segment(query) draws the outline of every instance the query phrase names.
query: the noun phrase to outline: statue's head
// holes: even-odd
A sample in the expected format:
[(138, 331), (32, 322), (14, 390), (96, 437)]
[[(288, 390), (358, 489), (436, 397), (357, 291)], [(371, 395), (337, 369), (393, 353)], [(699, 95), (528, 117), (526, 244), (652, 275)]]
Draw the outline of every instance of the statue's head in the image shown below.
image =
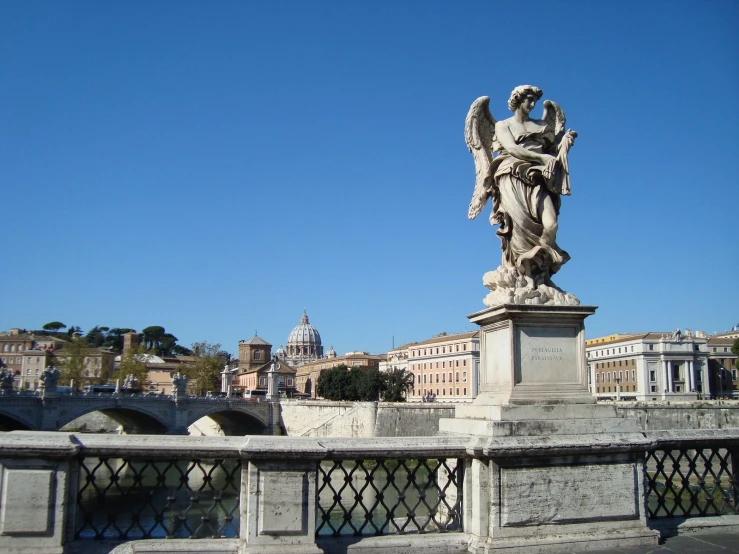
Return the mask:
[(522, 85), (514, 88), (508, 101), (508, 106), (511, 111), (515, 112), (524, 99), (530, 96), (534, 97), (535, 101), (537, 101), (543, 96), (543, 92), (540, 88), (530, 85)]

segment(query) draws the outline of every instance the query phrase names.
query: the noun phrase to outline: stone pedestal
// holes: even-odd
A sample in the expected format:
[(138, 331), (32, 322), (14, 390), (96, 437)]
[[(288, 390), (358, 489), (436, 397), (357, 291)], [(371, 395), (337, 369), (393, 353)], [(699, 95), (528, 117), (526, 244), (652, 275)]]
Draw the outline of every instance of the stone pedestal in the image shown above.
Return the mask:
[(504, 305), (474, 313), (468, 318), (481, 327), (480, 392), (474, 403), (456, 406), (454, 419), (440, 419), (440, 433), (479, 436), (474, 459), (467, 461), (465, 487), (470, 517), (465, 520), (466, 529), (471, 535), (470, 552), (481, 554), (497, 551), (550, 553), (657, 544), (658, 534), (647, 528), (643, 476), (643, 460), (647, 441), (639, 431), (636, 420), (618, 417), (615, 406), (597, 405), (588, 388), (584, 328), (584, 318), (595, 313), (596, 307)]
[(501, 305), (472, 314), (469, 319), (481, 327), (480, 393), (472, 404), (456, 406), (454, 419), (441, 419), (440, 426), (441, 433), (459, 433), (488, 436), (526, 436), (615, 432), (637, 432), (636, 422), (617, 417), (615, 406), (598, 406), (588, 389), (584, 329), (584, 319), (597, 309), (589, 306), (551, 306)]

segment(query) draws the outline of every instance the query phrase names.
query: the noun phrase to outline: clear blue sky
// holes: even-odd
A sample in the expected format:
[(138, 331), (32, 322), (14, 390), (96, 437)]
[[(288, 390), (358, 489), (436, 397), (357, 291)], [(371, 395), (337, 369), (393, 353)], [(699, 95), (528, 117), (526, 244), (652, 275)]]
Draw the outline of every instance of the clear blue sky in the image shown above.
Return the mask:
[(573, 257), (555, 278), (557, 284), (600, 310), (588, 320), (588, 335), (681, 328), (722, 331), (739, 322), (739, 154), (739, 3), (734, 1), (542, 2), (259, 2), (236, 1), (0, 2), (0, 183), (2, 215), (0, 328), (38, 328), (52, 319), (87, 329), (97, 325), (137, 328), (161, 324), (184, 344), (206, 339), (236, 353), (238, 341), (255, 333), (278, 347), (306, 308), (327, 349), (384, 352), (396, 344), (472, 328), (465, 316), (484, 307), (481, 276), (500, 262), (499, 242), (485, 215), (470, 223), (465, 217), (474, 182), (473, 161), (463, 141), (463, 122), (474, 98), (488, 94), (495, 118), (509, 117), (506, 102), (513, 86), (533, 83), (562, 106), (579, 137), (570, 157), (573, 195), (563, 200), (558, 241)]

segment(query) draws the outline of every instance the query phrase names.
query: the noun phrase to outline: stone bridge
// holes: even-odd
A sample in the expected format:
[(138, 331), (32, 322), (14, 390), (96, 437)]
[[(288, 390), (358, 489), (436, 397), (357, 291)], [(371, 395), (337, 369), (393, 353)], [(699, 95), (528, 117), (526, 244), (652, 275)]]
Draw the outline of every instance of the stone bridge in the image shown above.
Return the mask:
[(223, 398), (187, 397), (175, 399), (171, 397), (156, 395), (149, 396), (133, 395), (63, 395), (42, 398), (38, 395), (16, 394), (0, 394), (0, 430), (25, 430), (56, 431), (78, 418), (92, 412), (101, 412), (120, 424), (124, 433), (137, 434), (188, 434), (188, 427), (203, 417), (208, 416), (218, 424), (226, 435), (280, 434), (280, 408), (279, 403), (249, 401), (241, 398)]

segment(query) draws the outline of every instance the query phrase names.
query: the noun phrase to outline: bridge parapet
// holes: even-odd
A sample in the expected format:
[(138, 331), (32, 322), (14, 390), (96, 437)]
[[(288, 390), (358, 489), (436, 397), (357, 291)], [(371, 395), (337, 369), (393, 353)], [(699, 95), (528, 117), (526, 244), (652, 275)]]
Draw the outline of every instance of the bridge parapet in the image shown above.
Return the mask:
[(728, 430), (652, 433), (624, 443), (611, 436), (509, 437), (481, 438), (446, 436), (410, 438), (198, 437), (86, 435), (59, 433), (12, 432), (4, 434), (0, 443), (0, 486), (4, 492), (0, 517), (0, 551), (76, 553), (111, 552), (321, 552), (373, 548), (377, 551), (486, 552), (502, 548), (531, 552), (557, 552), (656, 543), (657, 531), (700, 520), (702, 525), (739, 525), (737, 512), (739, 429)]
[(108, 394), (64, 394), (44, 398), (35, 394), (16, 394), (0, 395), (0, 413), (30, 430), (55, 431), (79, 417), (94, 411), (99, 411), (110, 414), (127, 414), (134, 419), (138, 419), (146, 432), (155, 433), (165, 430), (170, 434), (187, 434), (189, 426), (202, 417), (223, 412), (248, 416), (259, 424), (267, 434), (280, 434), (280, 403), (255, 402), (239, 398), (201, 397), (181, 397), (177, 399), (168, 396), (156, 395)]

